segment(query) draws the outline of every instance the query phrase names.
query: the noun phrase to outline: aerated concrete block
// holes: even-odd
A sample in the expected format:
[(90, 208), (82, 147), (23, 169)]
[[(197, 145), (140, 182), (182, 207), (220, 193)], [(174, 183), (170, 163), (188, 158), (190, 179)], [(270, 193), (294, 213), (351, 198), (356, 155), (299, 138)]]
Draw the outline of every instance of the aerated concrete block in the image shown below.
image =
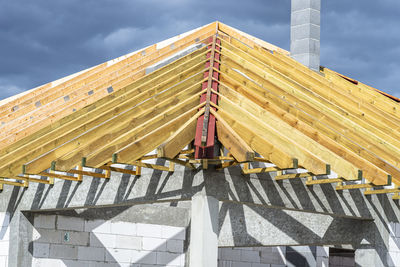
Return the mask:
[(51, 229), (55, 229), (55, 225), (56, 217), (55, 215), (36, 215), (34, 218), (34, 227), (36, 228)]
[(157, 264), (162, 265), (174, 265), (179, 266), (183, 265), (183, 259), (184, 255), (183, 254), (179, 254), (166, 252), (157, 252)]
[(78, 257), (78, 248), (77, 246), (63, 245), (55, 244), (51, 244), (50, 247), (50, 258), (61, 259), (77, 259)]
[(42, 243), (34, 242), (33, 245), (33, 255), (34, 257), (43, 258), (48, 258), (49, 256), (50, 248), (50, 244), (46, 243)]
[(116, 248), (131, 249), (137, 250), (141, 250), (142, 248), (142, 239), (141, 237), (129, 236), (117, 235), (116, 238)]
[(90, 247), (98, 247), (115, 248), (116, 246), (116, 235), (112, 234), (92, 233), (90, 233), (90, 237), (89, 244)]
[(105, 261), (110, 262), (127, 263), (131, 263), (132, 255), (136, 253), (138, 253), (138, 251), (131, 250), (127, 249), (107, 249), (106, 253), (105, 254)]
[(259, 263), (260, 261), (260, 253), (259, 251), (247, 250), (242, 250), (241, 253), (241, 261), (244, 262)]
[(101, 233), (110, 234), (111, 232), (111, 223), (110, 221), (100, 220), (86, 220), (85, 222), (84, 231), (87, 232)]
[(129, 235), (129, 236), (133, 235), (137, 235), (137, 226), (135, 223), (123, 222), (112, 222), (111, 225), (111, 232), (112, 234), (125, 235)]
[(64, 230), (83, 231), (84, 231), (84, 227), (85, 223), (84, 219), (75, 217), (59, 216), (57, 216), (57, 229)]
[(168, 252), (177, 253), (183, 253), (183, 241), (179, 240), (167, 240), (167, 250)]
[(221, 260), (238, 261), (240, 261), (241, 257), (241, 250), (234, 249), (230, 248), (221, 248), (219, 249), (221, 252), (221, 256), (218, 258)]
[(144, 224), (138, 223), (137, 226), (137, 236), (149, 237), (162, 238), (162, 227), (161, 225), (149, 224)]
[(104, 261), (105, 259), (105, 249), (103, 248), (89, 247), (85, 247), (79, 246), (78, 249), (78, 260), (86, 260), (91, 261), (89, 260), (96, 261)]
[(65, 231), (61, 231), (62, 239), (62, 243), (65, 244), (71, 245), (88, 246), (89, 244), (89, 233), (85, 232), (81, 232)]
[[(131, 262), (134, 263), (155, 264), (157, 263), (157, 252), (141, 251), (139, 251), (134, 254), (133, 254)], [(141, 266), (143, 266), (142, 264)]]
[(183, 227), (164, 226), (162, 226), (162, 236), (160, 237), (167, 239), (172, 239), (185, 240), (186, 234), (185, 228)]
[(142, 243), (143, 249), (143, 250), (148, 251), (166, 251), (167, 249), (167, 241), (166, 239), (156, 238), (147, 237), (143, 237)]
[(63, 236), (62, 237), (63, 231), (60, 231), (52, 229), (37, 229), (38, 232), (40, 236), (37, 240), (36, 238), (36, 242), (44, 243), (61, 244)]

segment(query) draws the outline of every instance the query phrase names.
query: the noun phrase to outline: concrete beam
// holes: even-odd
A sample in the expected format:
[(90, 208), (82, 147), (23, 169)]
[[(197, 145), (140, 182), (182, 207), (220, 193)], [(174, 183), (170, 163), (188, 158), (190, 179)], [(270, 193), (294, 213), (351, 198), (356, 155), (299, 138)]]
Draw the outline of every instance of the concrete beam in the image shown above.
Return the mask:
[(373, 244), (375, 238), (373, 229), (374, 223), (372, 220), (364, 220), (341, 217), (336, 217), (331, 215), (273, 208), (260, 205), (244, 204), (228, 202), (223, 202), (220, 208), (220, 215), (219, 246), (223, 247), (252, 246), (296, 246), (305, 245), (310, 246), (345, 245), (349, 248), (354, 248), (361, 244), (364, 239)]
[(190, 247), (189, 251), (190, 255), (190, 267), (217, 267), (218, 261), (218, 227), (219, 205), (218, 200), (213, 197), (205, 195), (204, 191), (195, 195), (192, 199), (190, 241)]

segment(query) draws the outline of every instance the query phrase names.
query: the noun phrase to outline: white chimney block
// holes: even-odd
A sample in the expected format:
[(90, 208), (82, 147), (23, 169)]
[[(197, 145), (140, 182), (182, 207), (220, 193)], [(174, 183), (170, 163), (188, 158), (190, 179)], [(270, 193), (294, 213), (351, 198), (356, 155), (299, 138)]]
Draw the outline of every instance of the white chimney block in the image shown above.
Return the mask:
[(291, 48), (290, 46), (291, 53), (291, 57), (315, 71), (319, 71), (320, 63), (320, 20), (321, 0), (291, 0)]

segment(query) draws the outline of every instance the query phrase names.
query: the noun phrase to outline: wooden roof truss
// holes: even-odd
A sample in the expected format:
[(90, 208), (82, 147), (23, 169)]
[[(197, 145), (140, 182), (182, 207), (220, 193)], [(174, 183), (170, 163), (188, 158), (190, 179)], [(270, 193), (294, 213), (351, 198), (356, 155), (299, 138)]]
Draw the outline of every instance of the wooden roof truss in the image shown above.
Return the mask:
[[(3, 184), (26, 187), (33, 182), (53, 185), (55, 178), (81, 182), (85, 175), (109, 180), (112, 171), (140, 176), (142, 167), (173, 173), (176, 164), (192, 169), (214, 165), (219, 169), (241, 166), (243, 174), (249, 175), (274, 172), (276, 180), (306, 178), (306, 185), (337, 183), (336, 190), (365, 189), (365, 194), (397, 193), (393, 198), (400, 198), (400, 124), (399, 103), (375, 90), (323, 67), (318, 74), (290, 58), (288, 52), (243, 33), (217, 21), (196, 30), (164, 47), (152, 46), (114, 62), (101, 64), (58, 83), (49, 83), (0, 106), (0, 178), (0, 189)], [(149, 67), (193, 45), (203, 43), (202, 47), (150, 73), (146, 72)], [(147, 161), (163, 158), (167, 163), (161, 166)], [(267, 163), (267, 167), (256, 167), (257, 163)]]

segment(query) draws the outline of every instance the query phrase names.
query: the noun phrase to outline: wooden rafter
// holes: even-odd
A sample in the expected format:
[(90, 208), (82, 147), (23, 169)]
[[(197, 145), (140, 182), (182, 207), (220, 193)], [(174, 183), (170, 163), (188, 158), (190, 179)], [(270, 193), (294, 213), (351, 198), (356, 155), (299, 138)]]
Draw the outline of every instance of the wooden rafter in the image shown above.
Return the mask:
[[(377, 90), (325, 68), (321, 69), (322, 75), (310, 70), (290, 57), (286, 51), (216, 21), (166, 45), (154, 45), (131, 55), (99, 65), (67, 78), (42, 86), (0, 106), (0, 178), (0, 190), (4, 184), (27, 187), (31, 183), (54, 184), (54, 178), (81, 182), (85, 176), (109, 179), (112, 171), (140, 176), (143, 167), (173, 173), (176, 164), (189, 168), (207, 168), (213, 164), (219, 169), (242, 165), (242, 174), (274, 172), (275, 180), (306, 178), (307, 186), (329, 183), (337, 184), (336, 190), (365, 189), (365, 195), (395, 193), (394, 199), (400, 198), (400, 111), (400, 105)], [(192, 52), (150, 73), (147, 68), (187, 48), (193, 48), (192, 44), (204, 44)], [(207, 147), (210, 139), (214, 148), (214, 137), (218, 144), (224, 147), (219, 154), (197, 151)], [(270, 167), (250, 168), (249, 161), (275, 164)], [(170, 164), (160, 165), (146, 161), (164, 157)], [(331, 165), (338, 178), (329, 178)], [(210, 120), (216, 123), (216, 136), (213, 127), (209, 128)], [(305, 169), (303, 173), (291, 173), (298, 168)], [(200, 140), (195, 134), (200, 126), (201, 130)], [(360, 184), (352, 184), (361, 178), (366, 179)], [(395, 188), (379, 188), (388, 184)], [(148, 154), (155, 150), (158, 154)]]

